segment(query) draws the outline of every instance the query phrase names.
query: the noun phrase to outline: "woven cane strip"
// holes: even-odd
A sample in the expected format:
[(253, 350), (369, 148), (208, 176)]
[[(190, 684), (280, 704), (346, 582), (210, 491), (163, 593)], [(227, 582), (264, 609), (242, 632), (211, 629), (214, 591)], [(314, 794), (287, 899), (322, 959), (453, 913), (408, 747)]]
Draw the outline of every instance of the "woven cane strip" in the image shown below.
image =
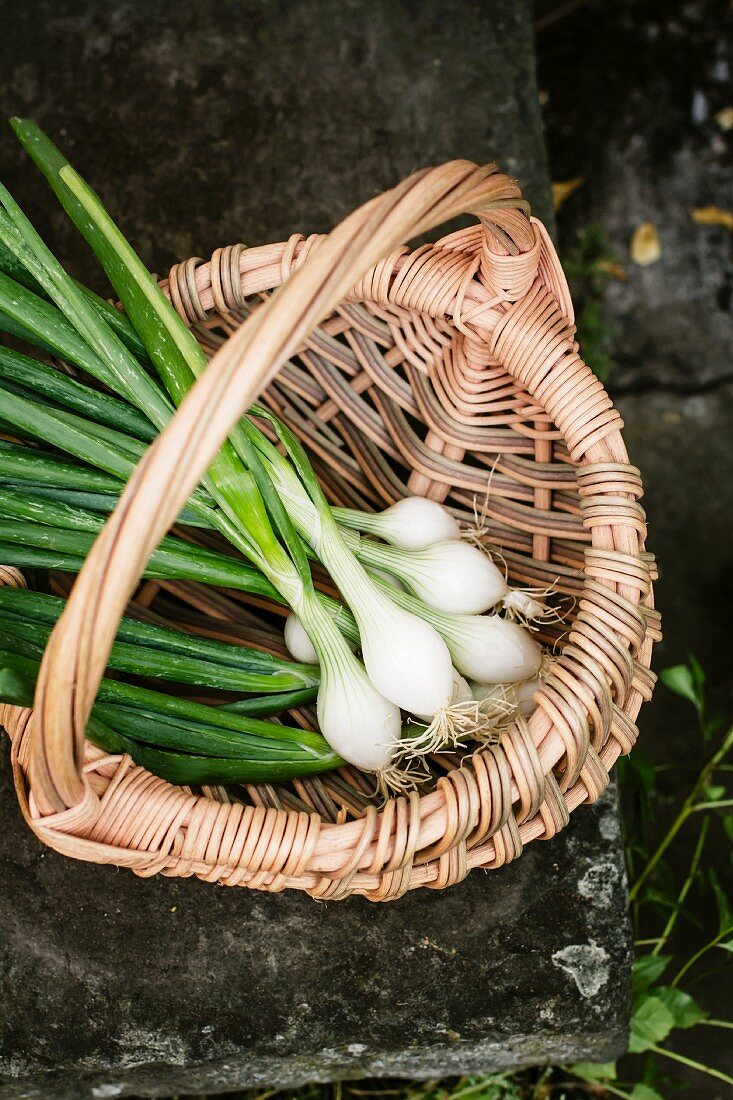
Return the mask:
[[(219, 249), (207, 265), (196, 258), (172, 269), (169, 296), (213, 356), (212, 365), (148, 456), (86, 564), (44, 661), (34, 716), (15, 707), (1, 712), (13, 740), (13, 768), (23, 813), (42, 840), (69, 855), (129, 866), (139, 874), (166, 873), (270, 890), (296, 887), (322, 898), (359, 892), (374, 900), (390, 900), (417, 886), (446, 887), (477, 866), (497, 867), (518, 856), (527, 841), (553, 836), (576, 806), (599, 797), (613, 763), (636, 739), (634, 720), (654, 681), (647, 668), (659, 618), (651, 603), (652, 560), (645, 550), (640, 477), (626, 459), (615, 409), (579, 357), (566, 281), (545, 228), (528, 214), (515, 183), (496, 171), (458, 163), (416, 177), (359, 211), (330, 237), (292, 235), (285, 244)], [(211, 788), (201, 795), (171, 786), (137, 768), (128, 757), (108, 757), (81, 737), (119, 614), (148, 554), (175, 515), (239, 412), (270, 382), (263, 398), (305, 439), (331, 500), (379, 507), (400, 498), (408, 485), (446, 502), (468, 521), (492, 482), (485, 513), (492, 541), (502, 548), (513, 582), (556, 587), (576, 598), (567, 627), (543, 627), (540, 638), (559, 641), (561, 656), (536, 699), (533, 717), (462, 763), (436, 757), (434, 790), (390, 801), (378, 812), (368, 782), (353, 770), (279, 786), (251, 785), (242, 792), (250, 805)], [(167, 593), (181, 595), (197, 615), (216, 615), (225, 638), (238, 625), (276, 646), (271, 627), (262, 632), (257, 602), (191, 585), (152, 584), (140, 590), (141, 606), (179, 616)], [(480, 213), (481, 223), (410, 253), (399, 241), (465, 209)], [(77, 668), (73, 706), (62, 668)], [(23, 583), (17, 571), (4, 568), (0, 582)]]

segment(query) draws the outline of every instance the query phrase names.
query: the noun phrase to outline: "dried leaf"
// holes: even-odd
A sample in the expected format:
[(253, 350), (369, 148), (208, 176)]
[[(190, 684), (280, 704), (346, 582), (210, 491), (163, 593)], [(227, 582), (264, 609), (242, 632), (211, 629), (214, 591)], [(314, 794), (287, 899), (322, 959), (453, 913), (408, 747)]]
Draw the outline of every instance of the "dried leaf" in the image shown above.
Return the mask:
[(733, 107), (725, 107), (715, 114), (715, 119), (719, 126), (725, 131), (733, 129)]
[(637, 227), (632, 236), (631, 243), (631, 256), (634, 262), (641, 266), (646, 266), (657, 262), (661, 255), (661, 245), (656, 227), (653, 222), (644, 222)]
[(558, 211), (568, 197), (585, 182), (584, 177), (577, 177), (566, 181), (552, 182), (552, 188), (553, 206), (555, 211)]
[(610, 277), (622, 282), (628, 281), (628, 273), (624, 266), (619, 263), (612, 260), (602, 259), (598, 259), (595, 265), (597, 269)]
[(733, 232), (733, 213), (711, 205), (706, 207), (696, 208), (691, 211), (691, 217), (696, 224), (707, 225), (719, 225), (724, 227)]

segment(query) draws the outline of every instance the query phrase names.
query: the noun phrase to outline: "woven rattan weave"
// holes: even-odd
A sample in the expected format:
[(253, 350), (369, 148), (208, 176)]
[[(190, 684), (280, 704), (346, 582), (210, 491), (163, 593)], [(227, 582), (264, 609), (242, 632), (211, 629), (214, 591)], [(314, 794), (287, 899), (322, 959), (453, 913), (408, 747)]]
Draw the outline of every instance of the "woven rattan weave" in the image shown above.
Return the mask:
[[(515, 182), (496, 169), (458, 161), (416, 175), (357, 210), (328, 236), (293, 236), (282, 245), (219, 248), (208, 263), (195, 258), (173, 268), (166, 286), (172, 301), (213, 356), (209, 367), (142, 461), (84, 565), (44, 656), (33, 711), (4, 706), (0, 718), (10, 733), (16, 787), (26, 821), (46, 844), (72, 857), (130, 867), (140, 876), (161, 873), (274, 891), (293, 886), (322, 899), (362, 893), (372, 900), (391, 900), (418, 886), (447, 888), (476, 867), (496, 868), (517, 857), (530, 840), (548, 839), (567, 824), (571, 810), (600, 796), (616, 758), (633, 747), (640, 704), (651, 694), (650, 654), (659, 626), (652, 599), (652, 559), (645, 551), (640, 472), (628, 462), (618, 411), (578, 353), (568, 286), (547, 231), (530, 213)], [(444, 501), (472, 525), (501, 553), (514, 583), (553, 590), (573, 604), (564, 621), (541, 629), (540, 638), (558, 654), (530, 716), (480, 752), (431, 757), (432, 785), (381, 804), (368, 777), (349, 769), (289, 784), (196, 792), (172, 786), (121, 757), (107, 755), (84, 740), (84, 730), (120, 616), (131, 599), (136, 613), (204, 634), (282, 646), (269, 610), (238, 594), (194, 585), (139, 581), (145, 562), (200, 479), (234, 421), (259, 394), (300, 435), (333, 502), (379, 509), (410, 491)], [(401, 244), (464, 212), (479, 218), (473, 225), (411, 251)], [(1, 570), (4, 583), (25, 583), (10, 565)], [(302, 724), (313, 720), (307, 710), (293, 715)]]

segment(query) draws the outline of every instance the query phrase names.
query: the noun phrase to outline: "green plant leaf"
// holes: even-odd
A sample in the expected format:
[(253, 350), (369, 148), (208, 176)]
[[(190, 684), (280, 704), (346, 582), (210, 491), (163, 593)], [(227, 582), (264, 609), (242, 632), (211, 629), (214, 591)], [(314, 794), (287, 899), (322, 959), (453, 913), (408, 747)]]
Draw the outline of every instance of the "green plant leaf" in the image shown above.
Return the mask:
[(722, 824), (726, 834), (733, 843), (733, 814), (728, 813), (722, 816)]
[(673, 894), (665, 892), (655, 887), (650, 887), (642, 893), (643, 899), (664, 909), (668, 909), (675, 908), (677, 904), (677, 899)]
[[(77, 282), (78, 288), (135, 355), (140, 359), (146, 359), (145, 349), (127, 317), (113, 305)], [(37, 295), (42, 295), (43, 291), (40, 285), (9, 250), (0, 242), (0, 271)]]
[(31, 389), (35, 396), (69, 409), (90, 419), (149, 443), (157, 436), (156, 430), (146, 418), (128, 403), (108, 394), (92, 388), (70, 377), (61, 371), (11, 349), (2, 347), (0, 351), (0, 376), (27, 389)]
[(634, 1086), (630, 1095), (631, 1100), (664, 1100), (660, 1093), (655, 1089), (648, 1085), (643, 1083), (637, 1083)]
[(689, 666), (691, 671), (696, 692), (701, 700), (704, 696), (704, 692), (706, 680), (705, 672), (694, 654), (690, 653), (688, 657)]
[(629, 1053), (641, 1053), (664, 1040), (675, 1026), (674, 1016), (661, 999), (653, 995), (647, 995), (641, 1002), (633, 1014), (630, 1029)]
[(702, 707), (703, 701), (691, 669), (686, 665), (679, 665), (663, 670), (659, 677), (665, 685), (676, 694), (686, 699), (700, 712)]
[(615, 1061), (605, 1063), (577, 1063), (569, 1067), (572, 1072), (577, 1076), (585, 1080), (594, 1082), (598, 1081), (613, 1080), (617, 1078)]
[(635, 998), (640, 998), (649, 988), (655, 982), (661, 977), (671, 960), (671, 956), (653, 955), (642, 955), (634, 960), (632, 975), (633, 993)]
[(733, 930), (733, 912), (725, 892), (718, 879), (715, 869), (711, 867), (708, 872), (708, 877), (716, 899), (719, 919), (719, 927), (718, 931), (719, 935), (724, 935)]
[(704, 1011), (690, 995), (675, 987), (657, 987), (653, 993), (670, 1011), (674, 1019), (674, 1027), (679, 1028), (690, 1028), (707, 1018), (708, 1013)]
[(733, 953), (733, 939), (729, 939), (731, 940), (724, 941), (716, 945), (718, 947), (728, 952)]

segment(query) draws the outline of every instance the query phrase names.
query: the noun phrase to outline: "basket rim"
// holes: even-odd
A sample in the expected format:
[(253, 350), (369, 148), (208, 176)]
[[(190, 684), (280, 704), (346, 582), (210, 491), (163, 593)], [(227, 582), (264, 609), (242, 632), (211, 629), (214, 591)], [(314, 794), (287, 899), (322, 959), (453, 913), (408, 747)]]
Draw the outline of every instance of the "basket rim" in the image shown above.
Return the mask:
[[(77, 729), (78, 785), (68, 784), (62, 800), (49, 800), (47, 747), (58, 748), (59, 677), (76, 629), (89, 630), (89, 609), (80, 596), (44, 656), (36, 710), (3, 707), (0, 716), (12, 735), (15, 784), (25, 819), (45, 844), (74, 857), (129, 866), (138, 873), (196, 874), (205, 879), (275, 890), (296, 885), (317, 897), (339, 898), (356, 891), (374, 900), (390, 900), (421, 884), (438, 889), (458, 881), (474, 866), (499, 866), (518, 855), (529, 840), (548, 838), (565, 825), (572, 810), (602, 793), (616, 758), (634, 744), (636, 715), (654, 682), (649, 666), (656, 629), (649, 556), (644, 552), (640, 475), (628, 461), (618, 414), (602, 386), (579, 357), (574, 339), (572, 302), (560, 262), (545, 227), (526, 210), (517, 186), (494, 168), (455, 163), (416, 176), (357, 211), (329, 237), (292, 235), (286, 243), (246, 249), (240, 244), (217, 250), (207, 264), (196, 257), (174, 267), (162, 285), (189, 324), (238, 308), (247, 297), (281, 288), (271, 301), (284, 300), (293, 284), (323, 292), (324, 266), (344, 267), (343, 255), (366, 228), (398, 211), (397, 224), (409, 230), (457, 205), (479, 207), (480, 224), (417, 250), (391, 249), (355, 283), (340, 277), (349, 301), (381, 301), (398, 286), (396, 307), (409, 309), (414, 286), (404, 276), (417, 261), (468, 251), (472, 256), (469, 278), (434, 286), (431, 303), (462, 332), (492, 325), (487, 345), (493, 357), (536, 398), (562, 432), (577, 471), (583, 523), (589, 531), (579, 615), (568, 640), (566, 667), (536, 694), (537, 708), (526, 723), (514, 724), (499, 742), (439, 779), (433, 792), (391, 798), (380, 812), (371, 806), (361, 819), (334, 824), (301, 812), (230, 805), (187, 793), (134, 766), (129, 758), (109, 757), (88, 742), (81, 751)], [(99, 817), (136, 785), (146, 789), (134, 804), (145, 807), (148, 847), (120, 846), (105, 840)], [(588, 737), (589, 704), (603, 676), (604, 730)], [(165, 434), (180, 448), (184, 423), (177, 412)], [(636, 609), (643, 628), (629, 639), (628, 609)], [(573, 759), (579, 727), (586, 726), (584, 756)], [(23, 583), (18, 570), (4, 569), (0, 582)], [(135, 493), (145, 481), (144, 459), (133, 478)], [(336, 235), (351, 221), (354, 232), (345, 242)], [(400, 209), (408, 198), (418, 205), (418, 214)], [(86, 706), (94, 677), (82, 682)], [(558, 782), (554, 770), (565, 757), (568, 763)], [(239, 337), (227, 340), (229, 362)], [(594, 614), (603, 599), (605, 623)], [(615, 703), (605, 678), (617, 687)], [(202, 397), (211, 404), (211, 384)]]

